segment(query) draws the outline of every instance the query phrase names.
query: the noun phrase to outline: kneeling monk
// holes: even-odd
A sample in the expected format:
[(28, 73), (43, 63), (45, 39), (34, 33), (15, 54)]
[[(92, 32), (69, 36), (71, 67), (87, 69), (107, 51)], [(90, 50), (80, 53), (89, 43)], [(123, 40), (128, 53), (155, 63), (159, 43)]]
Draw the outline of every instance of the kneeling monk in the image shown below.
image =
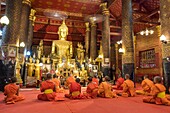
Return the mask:
[(18, 101), (24, 100), (25, 98), (24, 97), (19, 95), (19, 87), (16, 85), (17, 79), (16, 77), (12, 77), (10, 81), (10, 84), (6, 85), (4, 89), (4, 94), (6, 97), (5, 98), (5, 102), (8, 104), (13, 104)]
[(147, 97), (143, 99), (143, 102), (150, 103), (158, 104), (159, 105), (164, 105), (162, 104), (170, 106), (170, 102), (167, 98), (165, 94), (166, 89), (164, 85), (161, 84), (162, 80), (160, 76), (156, 76), (155, 78), (154, 76), (154, 81), (155, 85), (152, 87), (151, 92), (151, 93), (153, 97)]
[(105, 81), (100, 84), (99, 87), (98, 92), (98, 96), (106, 98), (113, 98), (117, 97), (116, 93), (112, 91), (112, 87), (110, 83), (109, 84), (110, 78), (109, 76), (105, 76)]
[(97, 83), (92, 81), (92, 77), (90, 77), (88, 78), (89, 84), (87, 86), (86, 92), (88, 97), (95, 98), (97, 97), (98, 91), (98, 84)]
[(48, 101), (55, 100), (56, 95), (55, 91), (56, 93), (56, 88), (54, 82), (50, 79), (52, 79), (52, 76), (49, 72), (46, 76), (46, 80), (41, 83), (40, 91), (44, 93), (43, 94), (39, 94), (38, 97), (39, 101), (40, 100)]
[(69, 90), (69, 94), (65, 94), (65, 97), (72, 99), (81, 99), (86, 97), (82, 94), (81, 95), (81, 90), (80, 79), (78, 78), (77, 77), (75, 82), (71, 82), (70, 85)]
[(123, 89), (122, 94), (120, 94), (124, 97), (131, 97), (135, 96), (135, 92), (134, 83), (131, 79), (130, 81), (130, 76), (131, 75), (127, 74), (125, 75), (125, 79), (126, 79), (122, 85)]

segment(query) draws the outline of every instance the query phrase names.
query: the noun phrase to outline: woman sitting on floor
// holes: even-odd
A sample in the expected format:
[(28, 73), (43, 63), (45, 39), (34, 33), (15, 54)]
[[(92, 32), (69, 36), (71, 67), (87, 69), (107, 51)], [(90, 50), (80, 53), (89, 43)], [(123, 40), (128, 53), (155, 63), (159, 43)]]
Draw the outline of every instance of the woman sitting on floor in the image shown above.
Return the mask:
[(17, 79), (16, 77), (12, 77), (10, 80), (10, 83), (9, 84), (5, 86), (4, 90), (4, 94), (6, 97), (5, 98), (5, 102), (8, 104), (14, 104), (14, 103), (25, 99), (23, 96), (19, 95), (19, 86), (16, 85)]

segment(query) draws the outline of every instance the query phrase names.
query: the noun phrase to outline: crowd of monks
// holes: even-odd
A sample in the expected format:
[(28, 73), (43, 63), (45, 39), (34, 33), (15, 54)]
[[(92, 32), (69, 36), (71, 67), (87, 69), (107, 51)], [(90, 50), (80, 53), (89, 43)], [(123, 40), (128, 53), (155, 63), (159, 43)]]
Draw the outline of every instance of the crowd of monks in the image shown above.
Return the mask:
[[(45, 80), (41, 82), (40, 90), (42, 93), (37, 96), (38, 100), (51, 101), (65, 100), (65, 98), (76, 99), (90, 99), (99, 97), (106, 98), (118, 98), (119, 96), (126, 97), (135, 97), (137, 93), (138, 94), (141, 94), (146, 96), (143, 98), (143, 102), (159, 104), (164, 105), (170, 105), (170, 97), (168, 97), (165, 93), (166, 89), (162, 83), (162, 78), (159, 76), (154, 77), (153, 81), (149, 80), (148, 75), (144, 76), (144, 79), (141, 84), (142, 88), (142, 90), (135, 90), (135, 86), (134, 83), (130, 78), (129, 74), (125, 74), (125, 79), (120, 76), (118, 78), (116, 82), (116, 86), (114, 87), (110, 82), (110, 78), (106, 75), (101, 83), (100, 83), (96, 76), (88, 78), (88, 84), (85, 92), (82, 93), (81, 89), (80, 80), (79, 78), (75, 78), (74, 76), (70, 74), (68, 78), (66, 80), (65, 84), (69, 90), (69, 93), (68, 93), (63, 96), (59, 96), (61, 93), (64, 94), (65, 89), (61, 87), (60, 82), (60, 81), (56, 75), (52, 76), (49, 72), (46, 76)], [(21, 95), (19, 93), (19, 88), (16, 84), (16, 77), (12, 77), (10, 83), (4, 87), (5, 102), (8, 104), (13, 104), (18, 101), (24, 100), (25, 98)]]

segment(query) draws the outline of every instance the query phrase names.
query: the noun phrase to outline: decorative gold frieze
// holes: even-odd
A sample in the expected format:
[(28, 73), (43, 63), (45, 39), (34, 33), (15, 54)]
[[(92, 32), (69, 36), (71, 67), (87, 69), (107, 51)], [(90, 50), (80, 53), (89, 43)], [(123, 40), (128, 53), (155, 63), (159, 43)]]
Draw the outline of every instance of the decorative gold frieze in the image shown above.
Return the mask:
[(101, 3), (100, 6), (102, 9), (102, 13), (105, 15), (109, 15), (109, 11), (107, 7), (107, 3), (105, 2), (106, 3)]
[(89, 24), (89, 22), (87, 22), (85, 23), (86, 29), (86, 31), (90, 31)]
[(29, 5), (31, 8), (31, 0), (23, 0), (22, 3), (25, 4)]

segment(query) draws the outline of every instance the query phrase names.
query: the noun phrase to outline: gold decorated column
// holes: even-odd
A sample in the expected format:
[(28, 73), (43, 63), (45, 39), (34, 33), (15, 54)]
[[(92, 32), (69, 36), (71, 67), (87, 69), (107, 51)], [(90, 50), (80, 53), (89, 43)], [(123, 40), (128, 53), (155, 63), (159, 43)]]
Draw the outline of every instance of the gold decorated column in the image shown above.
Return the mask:
[(96, 24), (93, 19), (94, 18), (89, 19), (91, 20), (91, 34), (90, 47), (90, 58), (92, 62), (97, 58), (97, 43), (96, 30)]
[(89, 44), (90, 40), (89, 42), (90, 37), (90, 33), (89, 22), (87, 22), (85, 23), (86, 29), (85, 42), (86, 56), (86, 58), (89, 58)]
[(122, 47), (124, 50), (124, 52), (122, 56), (122, 71), (123, 77), (125, 74), (129, 74), (131, 79), (134, 80), (134, 55), (133, 38), (132, 19), (132, 0), (122, 0)]
[(170, 38), (169, 29), (170, 23), (169, 19), (170, 15), (169, 14), (170, 10), (169, 6), (170, 8), (170, 0), (160, 0), (160, 12), (161, 28), (161, 35), (164, 35), (165, 36), (167, 41), (168, 41), (167, 44), (162, 44), (162, 56), (163, 64), (164, 80), (164, 84), (166, 87), (166, 93), (170, 93), (169, 91), (170, 83), (170, 60), (169, 62), (170, 54)]
[(110, 73), (110, 22), (109, 20), (110, 16), (109, 11), (107, 7), (107, 3), (105, 2), (104, 4), (103, 2), (100, 6), (102, 10), (102, 14), (104, 15), (104, 21), (102, 23), (102, 38), (103, 54), (104, 62), (103, 62), (104, 64), (102, 68), (103, 68), (103, 72), (104, 76), (111, 76)]
[[(31, 51), (32, 40), (33, 38), (33, 33), (34, 23), (36, 18), (35, 13), (37, 12), (33, 9), (32, 8), (29, 16), (29, 22), (28, 35), (27, 46), (27, 50), (30, 51)], [(33, 52), (31, 52), (31, 53), (32, 53)]]
[(27, 50), (27, 46), (28, 42), (27, 44), (28, 36), (29, 22), (29, 18), (31, 7), (31, 0), (23, 0), (22, 3), (22, 10), (21, 17), (20, 32), (20, 36), (19, 43), (24, 42), (25, 43), (25, 47), (23, 48), (24, 47), (21, 48), (20, 46), (20, 53), (23, 54), (27, 51), (26, 48)]

